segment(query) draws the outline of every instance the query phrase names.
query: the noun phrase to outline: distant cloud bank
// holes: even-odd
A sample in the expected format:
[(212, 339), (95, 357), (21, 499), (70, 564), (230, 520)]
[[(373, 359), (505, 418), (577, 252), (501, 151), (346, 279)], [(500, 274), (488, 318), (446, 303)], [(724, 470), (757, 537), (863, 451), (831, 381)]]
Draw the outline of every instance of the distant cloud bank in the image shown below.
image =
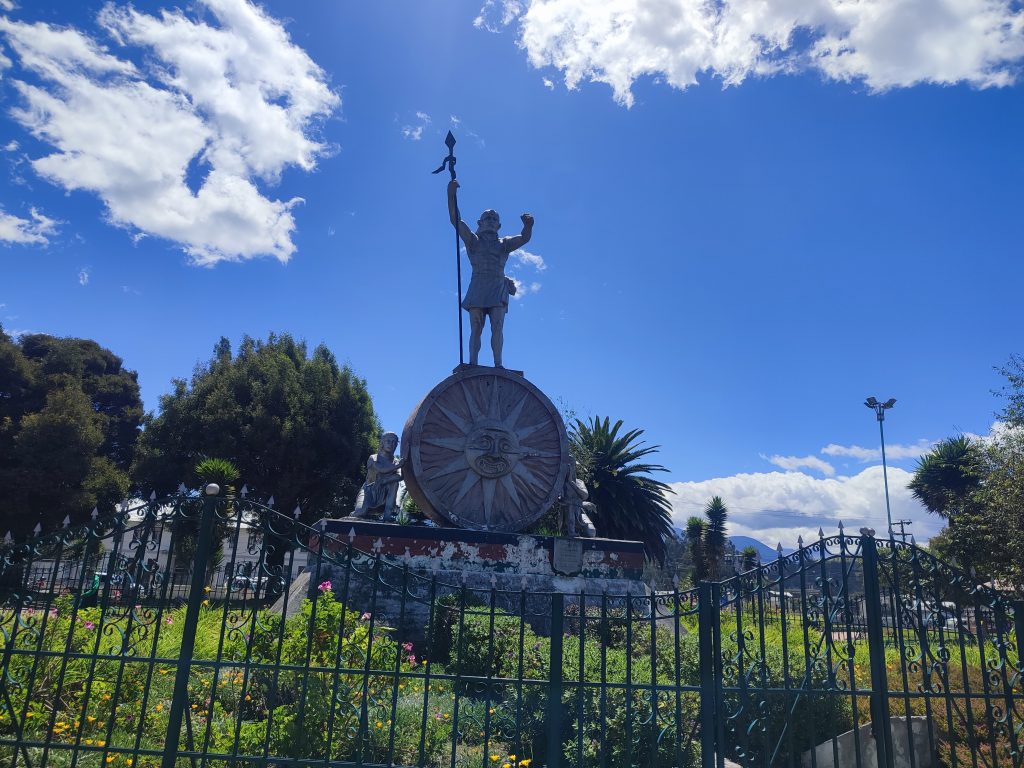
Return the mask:
[(812, 0), (797, 3), (736, 0), (710, 3), (700, 0), (486, 0), (474, 24), (494, 32), (519, 22), (519, 44), (534, 67), (553, 67), (561, 71), (570, 90), (587, 80), (609, 84), (618, 102), (629, 107), (633, 102), (632, 85), (640, 76), (654, 76), (681, 90), (697, 83), (698, 74), (714, 75), (726, 85), (738, 85), (749, 77), (812, 71), (834, 81), (864, 83), (872, 92), (927, 83), (943, 85), (966, 83), (982, 88), (1012, 84), (1024, 56), (1024, 12), (1014, 0)]
[(32, 161), (35, 172), (65, 189), (94, 192), (106, 203), (110, 221), (131, 231), (161, 237), (179, 244), (197, 265), (269, 255), (286, 263), (294, 252), (292, 208), (302, 199), (276, 200), (260, 189), (276, 183), (284, 170), (294, 166), (310, 172), (329, 148), (317, 138), (316, 126), (341, 104), (322, 71), (299, 46), (293, 44), (280, 23), (246, 0), (199, 0), (209, 23), (177, 9), (151, 16), (126, 5), (107, 4), (98, 16), (98, 26), (114, 53), (96, 37), (75, 28), (19, 22), (0, 16), (0, 32), (24, 71), (34, 75), (31, 81), (7, 71), (23, 102), (11, 112), (25, 128), (55, 151)]

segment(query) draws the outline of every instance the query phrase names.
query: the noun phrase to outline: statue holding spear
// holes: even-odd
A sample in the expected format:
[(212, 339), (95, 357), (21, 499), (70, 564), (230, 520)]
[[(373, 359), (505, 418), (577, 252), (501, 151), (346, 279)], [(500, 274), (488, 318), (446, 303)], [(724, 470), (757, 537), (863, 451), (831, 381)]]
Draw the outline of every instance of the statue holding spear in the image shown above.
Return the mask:
[[(519, 235), (499, 237), (500, 218), (494, 210), (487, 209), (481, 214), (475, 233), (460, 218), (457, 200), (457, 191), (460, 186), (455, 174), (454, 137), (449, 130), (446, 141), (450, 154), (434, 173), (438, 173), (448, 166), (451, 176), (447, 189), (449, 216), (456, 233), (456, 255), (458, 260), (458, 242), (460, 238), (465, 245), (473, 271), (468, 292), (463, 300), (461, 286), (461, 260), (457, 266), (460, 307), (469, 313), (471, 330), (469, 346), (469, 365), (477, 365), (485, 320), (489, 321), (494, 366), (502, 369), (503, 325), (508, 308), (509, 296), (516, 293), (515, 283), (503, 273), (510, 253), (524, 246), (531, 238), (534, 221), (532, 214), (525, 213), (520, 216), (524, 227)], [(460, 365), (463, 361), (461, 312), (459, 318), (460, 340)]]

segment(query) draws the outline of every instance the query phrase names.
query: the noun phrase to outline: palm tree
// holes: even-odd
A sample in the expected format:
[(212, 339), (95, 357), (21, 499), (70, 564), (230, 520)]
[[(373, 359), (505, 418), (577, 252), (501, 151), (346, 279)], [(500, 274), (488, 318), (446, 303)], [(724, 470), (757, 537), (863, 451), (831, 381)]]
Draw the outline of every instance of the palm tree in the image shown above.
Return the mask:
[(660, 446), (645, 446), (639, 439), (644, 430), (633, 429), (620, 434), (622, 420), (610, 426), (609, 418), (593, 417), (589, 424), (577, 419), (570, 433), (571, 449), (578, 466), (578, 477), (586, 484), (590, 501), (596, 505), (594, 524), (600, 535), (611, 538), (642, 540), (649, 556), (661, 563), (665, 560), (666, 538), (672, 535), (671, 506), (665, 495), (672, 493), (668, 485), (650, 477), (648, 473), (669, 471), (661, 465), (638, 462), (644, 457), (656, 452)]
[(928, 510), (948, 519), (962, 511), (974, 492), (979, 489), (984, 473), (984, 460), (979, 446), (968, 437), (962, 435), (941, 441), (931, 451), (920, 458), (908, 487), (915, 498), (922, 502)]
[(714, 496), (708, 503), (704, 511), (707, 521), (704, 542), (704, 550), (709, 578), (714, 579), (719, 577), (722, 562), (725, 553), (726, 537), (726, 523), (728, 512), (720, 496)]
[(693, 516), (687, 519), (685, 531), (686, 540), (689, 544), (692, 564), (692, 580), (694, 587), (699, 582), (706, 579), (707, 572), (704, 549), (704, 539), (706, 524), (705, 520), (698, 516)]

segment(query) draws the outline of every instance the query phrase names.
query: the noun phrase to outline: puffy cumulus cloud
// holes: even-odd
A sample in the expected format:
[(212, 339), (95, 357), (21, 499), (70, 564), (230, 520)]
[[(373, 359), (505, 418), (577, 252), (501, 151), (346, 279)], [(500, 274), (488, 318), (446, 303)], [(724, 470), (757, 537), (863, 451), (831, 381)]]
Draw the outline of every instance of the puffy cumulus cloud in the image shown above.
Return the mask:
[(49, 240), (48, 236), (55, 234), (58, 229), (58, 221), (46, 216), (34, 208), (30, 210), (30, 219), (25, 219), (9, 214), (0, 209), (0, 242), (11, 244), (47, 244)]
[[(856, 445), (844, 446), (836, 444), (829, 444), (821, 449), (821, 453), (831, 456), (853, 458), (862, 462), (875, 461), (881, 461), (881, 447), (871, 448)], [(932, 440), (922, 439), (913, 444), (886, 444), (886, 455), (888, 459), (896, 460), (917, 458), (931, 450), (936, 442)]]
[(835, 475), (835, 470), (833, 466), (827, 462), (813, 455), (809, 455), (804, 457), (775, 455), (769, 456), (761, 455), (766, 461), (785, 470), (798, 470), (802, 468), (814, 469), (825, 475), (830, 477)]
[[(710, 498), (715, 495), (721, 496), (729, 509), (729, 534), (751, 536), (771, 546), (781, 542), (786, 549), (796, 547), (797, 536), (814, 537), (821, 527), (826, 534), (835, 533), (840, 520), (848, 530), (855, 532), (864, 526), (873, 527), (881, 536), (888, 530), (882, 466), (871, 466), (856, 475), (830, 478), (818, 478), (799, 472), (747, 473), (695, 482), (678, 482), (670, 484), (675, 493), (671, 498), (674, 524), (683, 528), (688, 516), (699, 515)], [(907, 487), (912, 474), (899, 468), (889, 468), (889, 488), (893, 519), (908, 519), (913, 521), (911, 529), (918, 541), (925, 541), (942, 529), (941, 519), (928, 513), (912, 496)]]
[(81, 30), (0, 19), (0, 28), (24, 69), (39, 75), (39, 82), (15, 81), (24, 103), (12, 113), (32, 134), (54, 146), (55, 152), (32, 161), (41, 176), (67, 189), (96, 192), (106, 204), (109, 219), (118, 226), (177, 242), (197, 265), (269, 255), (285, 263), (296, 250), (291, 238), (295, 223), (291, 210), (302, 199), (276, 200), (263, 193), (257, 183), (274, 184), (288, 166), (310, 171), (329, 148), (315, 137), (317, 124), (340, 104), (323, 71), (287, 35), (281, 24), (245, 0), (200, 0), (212, 16), (210, 24), (174, 10), (155, 16), (108, 4), (98, 17), (100, 27), (118, 47), (140, 51), (145, 70), (115, 55)]
[(637, 78), (650, 74), (681, 90), (695, 84), (700, 73), (716, 76), (726, 85), (737, 85), (752, 76), (812, 70), (834, 80), (864, 82), (873, 92), (923, 83), (948, 84), (965, 82), (980, 88), (1011, 84), (1024, 56), (1024, 12), (1014, 0), (778, 0), (725, 0), (713, 3), (699, 0), (505, 0), (500, 4), (487, 0), (474, 24), (495, 32), (519, 19), (519, 43), (533, 66), (558, 68), (570, 90), (586, 79), (611, 85), (616, 100), (629, 107), (633, 102), (631, 87)]
[(531, 272), (542, 272), (546, 270), (547, 266), (542, 256), (521, 248), (510, 254), (510, 278), (516, 286), (516, 292), (512, 298), (518, 300), (528, 295), (538, 293), (543, 285), (535, 279), (529, 279), (525, 275)]

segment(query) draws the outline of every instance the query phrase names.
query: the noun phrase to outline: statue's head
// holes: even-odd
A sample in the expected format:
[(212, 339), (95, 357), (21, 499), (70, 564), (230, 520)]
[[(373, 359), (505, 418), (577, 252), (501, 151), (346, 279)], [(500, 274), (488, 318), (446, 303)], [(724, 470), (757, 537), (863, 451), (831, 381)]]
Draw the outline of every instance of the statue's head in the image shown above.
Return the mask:
[(495, 210), (488, 209), (483, 212), (478, 222), (478, 232), (492, 232), (496, 233), (500, 228), (500, 219), (498, 214)]
[(396, 433), (390, 431), (386, 431), (381, 434), (380, 441), (380, 446), (382, 451), (393, 454), (397, 448), (399, 441), (399, 439)]

